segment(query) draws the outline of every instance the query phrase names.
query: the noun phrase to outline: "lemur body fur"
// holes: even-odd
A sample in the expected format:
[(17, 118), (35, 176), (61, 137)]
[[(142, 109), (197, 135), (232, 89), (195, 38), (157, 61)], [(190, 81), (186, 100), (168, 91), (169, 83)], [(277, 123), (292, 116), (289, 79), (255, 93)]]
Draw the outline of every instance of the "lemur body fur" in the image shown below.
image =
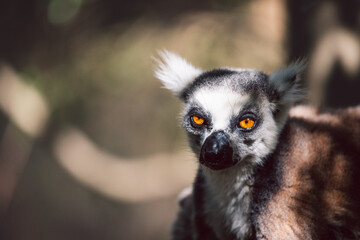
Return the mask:
[(357, 185), (360, 181), (360, 107), (330, 112), (322, 112), (310, 107), (290, 107), (302, 97), (299, 85), (301, 73), (304, 67), (302, 63), (296, 63), (269, 76), (257, 70), (223, 68), (205, 72), (193, 66), (175, 54), (165, 51), (160, 53), (162, 61), (158, 60), (158, 68), (154, 75), (161, 80), (166, 88), (171, 89), (185, 104), (182, 116), (183, 126), (187, 133), (191, 148), (199, 160), (199, 169), (191, 192), (180, 201), (181, 208), (172, 229), (172, 240), (187, 239), (222, 240), (233, 239), (265, 239), (269, 240), (294, 239), (360, 239), (360, 190)]

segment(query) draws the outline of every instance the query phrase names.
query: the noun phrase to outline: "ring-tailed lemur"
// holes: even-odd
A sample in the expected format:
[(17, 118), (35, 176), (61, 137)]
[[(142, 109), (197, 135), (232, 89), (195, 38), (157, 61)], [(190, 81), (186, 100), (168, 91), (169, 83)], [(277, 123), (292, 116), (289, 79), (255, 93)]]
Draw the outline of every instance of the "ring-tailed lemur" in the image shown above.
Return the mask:
[(172, 239), (201, 239), (205, 240), (218, 239), (265, 239), (269, 240), (294, 239), (358, 239), (360, 222), (360, 117), (360, 107), (331, 112), (320, 112), (314, 108), (304, 107), (291, 108), (292, 104), (302, 97), (299, 85), (301, 72), (305, 66), (299, 62), (269, 75), (256, 70), (224, 68), (206, 71), (196, 68), (175, 54), (165, 51), (160, 53), (162, 61), (158, 60), (158, 67), (154, 75), (163, 82), (164, 86), (172, 91), (183, 101), (185, 106), (182, 116), (182, 124), (187, 133), (191, 148), (199, 160), (199, 168), (191, 193), (181, 200), (181, 208), (172, 230)]

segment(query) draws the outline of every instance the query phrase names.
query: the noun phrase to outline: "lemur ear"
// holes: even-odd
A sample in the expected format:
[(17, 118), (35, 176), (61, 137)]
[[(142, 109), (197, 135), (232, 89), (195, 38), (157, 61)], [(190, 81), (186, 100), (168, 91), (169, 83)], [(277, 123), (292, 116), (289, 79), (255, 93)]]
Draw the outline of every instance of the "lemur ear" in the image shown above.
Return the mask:
[(281, 69), (270, 75), (269, 80), (270, 85), (272, 89), (276, 92), (275, 97), (276, 95), (275, 102), (284, 106), (290, 106), (294, 103), (303, 99), (304, 98), (304, 94), (302, 90), (301, 77), (303, 72), (306, 67), (306, 60), (302, 60), (294, 63), (288, 66), (287, 68)]
[(160, 80), (166, 88), (170, 90), (178, 96), (179, 96), (184, 89), (198, 76), (202, 73), (202, 70), (195, 67), (179, 56), (173, 53), (165, 50), (159, 52), (161, 60), (154, 58), (157, 64), (154, 74), (154, 76)]

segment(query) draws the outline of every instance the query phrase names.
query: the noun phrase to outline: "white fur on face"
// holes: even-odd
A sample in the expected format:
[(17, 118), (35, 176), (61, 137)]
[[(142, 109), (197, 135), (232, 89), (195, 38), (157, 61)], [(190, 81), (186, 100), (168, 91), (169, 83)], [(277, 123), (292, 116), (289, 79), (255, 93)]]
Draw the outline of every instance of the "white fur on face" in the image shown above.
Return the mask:
[[(250, 94), (236, 92), (224, 84), (223, 86), (206, 86), (199, 89), (195, 92), (189, 103), (189, 106), (198, 106), (211, 116), (211, 128), (205, 131), (202, 137), (201, 145), (211, 133), (217, 131), (221, 130), (225, 131), (229, 134), (235, 154), (238, 158), (243, 159), (248, 156), (252, 156), (252, 162), (259, 164), (261, 164), (263, 158), (273, 151), (277, 143), (278, 134), (282, 127), (276, 123), (271, 110), (271, 103), (264, 98), (260, 98), (254, 102), (254, 100)], [(244, 136), (240, 134), (236, 131), (232, 131), (231, 120), (239, 114), (248, 103), (255, 104), (258, 108), (256, 113), (262, 120), (261, 125), (253, 132), (247, 138), (255, 141), (251, 146), (247, 145), (244, 141)]]
[(165, 87), (173, 92), (177, 95), (179, 95), (185, 87), (189, 84), (198, 76), (202, 73), (202, 70), (196, 68), (184, 59), (177, 55), (171, 52), (165, 50), (158, 53), (161, 57), (161, 60), (154, 58), (158, 65), (154, 75), (162, 82)]
[(242, 95), (233, 91), (225, 87), (221, 87), (214, 89), (209, 88), (202, 88), (195, 92), (193, 99), (195, 103), (200, 104), (205, 111), (209, 112), (212, 117), (213, 131), (220, 130), (225, 130), (229, 126), (231, 118), (239, 113), (245, 103), (249, 100), (250, 96), (248, 95)]

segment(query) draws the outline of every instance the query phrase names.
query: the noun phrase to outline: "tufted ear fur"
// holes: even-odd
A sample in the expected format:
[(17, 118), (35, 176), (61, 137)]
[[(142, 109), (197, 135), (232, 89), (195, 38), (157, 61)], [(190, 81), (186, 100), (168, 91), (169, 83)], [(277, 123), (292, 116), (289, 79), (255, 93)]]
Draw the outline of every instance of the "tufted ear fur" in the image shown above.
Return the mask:
[(304, 93), (302, 90), (302, 82), (301, 76), (303, 72), (306, 67), (306, 61), (302, 60), (303, 61), (298, 61), (288, 66), (287, 68), (281, 69), (270, 75), (269, 80), (270, 86), (272, 93), (273, 98), (272, 101), (274, 105), (273, 113), (276, 120), (279, 124), (284, 124), (287, 118), (290, 107), (295, 103), (303, 99), (304, 97)]
[(276, 92), (276, 99), (274, 99), (277, 104), (281, 104), (283, 106), (290, 106), (294, 103), (303, 99), (304, 95), (302, 88), (301, 76), (303, 72), (306, 67), (306, 62), (303, 60), (294, 63), (288, 66), (287, 68), (281, 69), (270, 75), (269, 80), (270, 85), (272, 89)]
[(198, 76), (202, 73), (202, 70), (195, 67), (179, 56), (173, 53), (165, 50), (159, 52), (161, 60), (154, 58), (157, 64), (154, 75), (162, 82), (165, 87), (170, 90), (178, 96), (180, 96), (181, 92)]

